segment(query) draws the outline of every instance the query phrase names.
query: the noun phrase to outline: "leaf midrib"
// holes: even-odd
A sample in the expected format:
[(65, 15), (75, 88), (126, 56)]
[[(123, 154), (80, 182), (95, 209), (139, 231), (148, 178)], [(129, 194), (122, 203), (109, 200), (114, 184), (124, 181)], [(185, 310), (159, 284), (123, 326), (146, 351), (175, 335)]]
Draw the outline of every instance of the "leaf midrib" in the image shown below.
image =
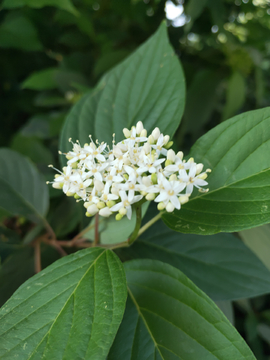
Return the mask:
[[(81, 278), (78, 283), (78, 284), (72, 292), (64, 304), (62, 308), (56, 318), (53, 322), (50, 328), (46, 334), (44, 336), (36, 347), (29, 356), (28, 359), (31, 359), (32, 356), (36, 350), (48, 334), (48, 338), (47, 341), (48, 343), (49, 336), (52, 329), (52, 328), (59, 317), (64, 309), (66, 305), (70, 299), (75, 293), (81, 282), (91, 269), (96, 263), (98, 260), (107, 250), (103, 250), (98, 256), (92, 263), (89, 267), (85, 273)], [(72, 320), (74, 316), (74, 310), (73, 313)]]

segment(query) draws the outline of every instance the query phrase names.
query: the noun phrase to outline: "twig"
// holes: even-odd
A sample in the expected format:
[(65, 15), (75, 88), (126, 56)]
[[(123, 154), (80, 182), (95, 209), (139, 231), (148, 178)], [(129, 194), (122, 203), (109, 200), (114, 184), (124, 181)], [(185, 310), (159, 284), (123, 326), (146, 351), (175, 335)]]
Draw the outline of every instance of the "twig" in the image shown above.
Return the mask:
[(34, 244), (34, 259), (35, 273), (39, 273), (42, 270), (41, 265), (41, 257), (40, 246), (40, 242), (38, 239)]
[(94, 246), (97, 246), (99, 242), (99, 215), (98, 212), (95, 216), (95, 231)]

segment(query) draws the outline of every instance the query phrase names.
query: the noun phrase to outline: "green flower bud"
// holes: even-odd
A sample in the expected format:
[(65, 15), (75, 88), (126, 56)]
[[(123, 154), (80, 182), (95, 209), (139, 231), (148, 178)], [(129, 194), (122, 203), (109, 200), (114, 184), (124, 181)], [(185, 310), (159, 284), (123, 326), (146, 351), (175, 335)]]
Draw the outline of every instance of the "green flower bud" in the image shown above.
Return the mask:
[(151, 201), (155, 199), (156, 195), (155, 193), (148, 193), (145, 198), (147, 199), (145, 200)]
[(97, 203), (98, 210), (99, 209), (101, 209), (105, 207), (105, 206), (104, 202), (101, 202), (101, 201)]
[(73, 194), (75, 193), (70, 192), (67, 192), (66, 195), (70, 197), (75, 195)]
[(173, 141), (169, 141), (166, 145), (162, 146), (166, 149), (168, 149), (173, 145)]
[(156, 173), (152, 173), (151, 176), (151, 180), (153, 184), (157, 184), (157, 174)]
[(170, 174), (169, 181), (176, 181), (177, 179), (177, 178), (176, 174), (172, 174), (171, 176)]
[(116, 220), (118, 221), (122, 219), (123, 217), (124, 216), (118, 213), (115, 217)]
[(123, 216), (126, 215), (127, 211), (128, 210), (124, 207), (123, 207), (119, 210), (119, 214)]
[(116, 202), (112, 200), (110, 200), (106, 202), (106, 205), (110, 208), (116, 204)]
[(163, 202), (160, 202), (157, 207), (159, 211), (164, 210), (166, 206), (165, 205)]
[(172, 161), (167, 159), (165, 162), (165, 167), (173, 164), (173, 162)]
[(75, 194), (74, 197), (76, 199), (80, 199), (80, 196), (77, 194)]

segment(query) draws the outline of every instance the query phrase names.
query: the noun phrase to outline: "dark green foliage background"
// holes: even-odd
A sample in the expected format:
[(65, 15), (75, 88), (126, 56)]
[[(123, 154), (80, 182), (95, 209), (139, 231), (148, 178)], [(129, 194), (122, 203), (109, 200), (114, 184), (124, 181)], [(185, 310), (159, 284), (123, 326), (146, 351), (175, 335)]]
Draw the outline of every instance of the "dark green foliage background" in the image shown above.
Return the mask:
[[(1, 122), (0, 145), (24, 155), (34, 162), (47, 180), (53, 179), (53, 172), (46, 166), (51, 163), (60, 168), (57, 154), (60, 131), (70, 108), (86, 94), (90, 93), (104, 74), (130, 54), (156, 31), (165, 16), (165, 0), (97, 0), (51, 1), (43, 1), (44, 6), (38, 7), (35, 2), (4, 0), (1, 5), (0, 18), (0, 98)], [(269, 57), (270, 41), (270, 12), (266, 2), (256, 6), (256, 2), (235, 0), (187, 0), (182, 4), (189, 21), (183, 27), (173, 27), (171, 21), (167, 20), (169, 37), (176, 53), (181, 61), (186, 79), (187, 98), (183, 119), (174, 137), (174, 148), (188, 152), (196, 140), (210, 129), (231, 117), (249, 110), (259, 109), (270, 105), (270, 62)], [(34, 274), (33, 248), (25, 247), (37, 234), (31, 233), (32, 223), (24, 216), (13, 217), (0, 208), (0, 254), (1, 258), (0, 279), (0, 301), (2, 305), (22, 283)], [(258, 360), (268, 360), (270, 352), (268, 332), (264, 326), (270, 325), (269, 306), (269, 296), (264, 296), (254, 299), (235, 302), (236, 326), (247, 341)], [(47, 217), (59, 239), (70, 238), (87, 225), (87, 219), (82, 218), (83, 210), (81, 206), (63, 197), (61, 193), (50, 188), (50, 209)], [(55, 261), (59, 256), (54, 250), (44, 245), (41, 250), (43, 268)], [(151, 248), (151, 238), (136, 245), (131, 253), (122, 254), (123, 258), (139, 258), (143, 247)], [(42, 217), (47, 209), (47, 204), (41, 204), (42, 199), (36, 198), (32, 201), (40, 204)], [(219, 26), (217, 32), (212, 32), (211, 28), (215, 25)], [(63, 225), (64, 219), (68, 219), (68, 227)], [(181, 257), (185, 251), (178, 248)]]

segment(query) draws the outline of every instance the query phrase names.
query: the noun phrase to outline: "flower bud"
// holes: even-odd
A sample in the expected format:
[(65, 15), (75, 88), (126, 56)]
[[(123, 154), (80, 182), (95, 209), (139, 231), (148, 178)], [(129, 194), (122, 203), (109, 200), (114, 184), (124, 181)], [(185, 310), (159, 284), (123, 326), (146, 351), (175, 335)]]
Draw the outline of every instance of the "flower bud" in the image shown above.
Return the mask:
[(128, 210), (124, 207), (123, 207), (119, 210), (119, 214), (123, 216), (126, 215), (127, 211)]
[(208, 173), (203, 173), (199, 175), (198, 174), (197, 178), (204, 180), (206, 179), (208, 175), (206, 174)]
[(151, 201), (155, 199), (156, 195), (155, 193), (149, 193), (145, 196), (146, 200)]
[(147, 137), (147, 130), (145, 129), (143, 129), (140, 134), (140, 137)]
[(104, 217), (109, 217), (112, 213), (108, 207), (103, 207), (105, 208), (100, 209), (99, 214)]
[(117, 203), (113, 200), (110, 200), (106, 202), (106, 205), (110, 208), (116, 204)]
[(70, 197), (73, 196), (74, 196), (74, 192), (67, 191), (66, 194), (66, 195)]
[(56, 182), (55, 181), (52, 185), (53, 188), (58, 189), (62, 189), (64, 184), (62, 183)]
[(156, 173), (152, 173), (151, 176), (151, 180), (153, 184), (157, 184), (157, 177)]
[(96, 204), (99, 210), (100, 209), (101, 209), (105, 207), (105, 206), (104, 202), (100, 201)]
[(94, 183), (95, 188), (99, 191), (101, 192), (104, 188), (104, 184), (103, 182), (99, 180), (95, 180)]
[(90, 216), (94, 215), (99, 211), (98, 207), (94, 204), (90, 205), (87, 209), (87, 211), (90, 215)]
[(160, 135), (160, 131), (158, 127), (157, 127), (152, 131), (152, 135), (155, 141), (156, 140), (158, 139)]
[(150, 135), (148, 138), (148, 143), (152, 145), (155, 144), (155, 140), (153, 136), (154, 135)]
[(169, 151), (168, 149), (167, 155), (167, 159), (173, 162), (175, 161), (175, 153), (171, 148)]
[(201, 163), (200, 163), (196, 165), (196, 175), (200, 174), (202, 170), (204, 165)]
[(115, 217), (116, 220), (118, 221), (122, 219), (123, 218), (123, 214), (122, 216), (119, 212)]
[(177, 157), (181, 159), (179, 160), (182, 160), (184, 155), (182, 151), (180, 151), (177, 153)]
[(188, 202), (189, 200), (189, 196), (185, 195), (181, 196), (180, 195), (179, 200), (180, 204), (184, 204)]
[(77, 194), (75, 194), (74, 197), (76, 199), (80, 199), (80, 196)]
[(169, 202), (166, 207), (166, 211), (169, 212), (173, 212), (175, 208), (173, 204), (170, 202)]
[(163, 145), (165, 145), (169, 142), (170, 136), (169, 135), (165, 135), (163, 141)]
[(209, 190), (209, 188), (207, 189), (200, 188), (199, 191), (201, 193), (207, 193)]
[(136, 134), (138, 135), (142, 132), (144, 128), (142, 123), (140, 120), (136, 125)]
[(168, 149), (173, 145), (173, 141), (169, 141), (166, 145), (162, 146), (166, 149)]
[(171, 176), (170, 174), (169, 181), (177, 181), (177, 177), (176, 174), (172, 174)]
[(173, 164), (173, 161), (167, 159), (165, 162), (165, 167)]
[(149, 143), (147, 142), (143, 145), (143, 149), (145, 153), (145, 154), (149, 154), (151, 150), (151, 147)]
[(126, 128), (124, 128), (123, 131), (123, 133), (126, 138), (130, 138), (130, 134), (131, 135), (129, 130)]
[(165, 206), (164, 202), (160, 202), (157, 207), (159, 211), (160, 211), (164, 210), (166, 206)]
[(194, 163), (194, 158), (192, 157), (188, 160), (188, 163), (191, 163), (189, 164)]

